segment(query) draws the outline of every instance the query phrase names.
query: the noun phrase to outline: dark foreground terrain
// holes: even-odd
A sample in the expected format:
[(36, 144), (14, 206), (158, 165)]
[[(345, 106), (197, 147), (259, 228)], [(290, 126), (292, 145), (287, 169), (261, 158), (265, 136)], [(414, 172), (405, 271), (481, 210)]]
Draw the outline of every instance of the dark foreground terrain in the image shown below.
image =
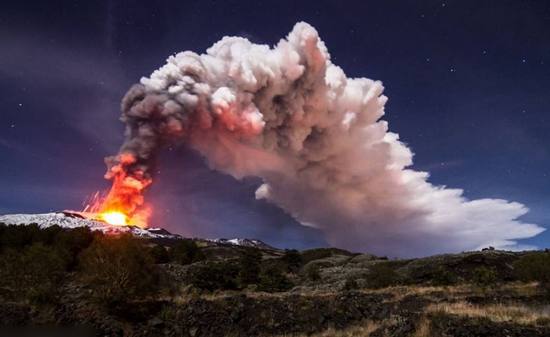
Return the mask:
[(88, 228), (64, 229), (54, 226), (42, 230), (37, 226), (0, 226), (0, 323), (5, 330), (9, 327), (83, 327), (98, 336), (374, 336), (459, 337), (550, 336), (550, 253), (538, 251), (518, 253), (490, 250), (407, 260), (391, 260), (366, 254), (354, 254), (340, 249), (314, 249), (300, 252), (238, 246), (201, 240), (162, 240), (140, 239), (125, 235), (109, 236), (90, 232)]

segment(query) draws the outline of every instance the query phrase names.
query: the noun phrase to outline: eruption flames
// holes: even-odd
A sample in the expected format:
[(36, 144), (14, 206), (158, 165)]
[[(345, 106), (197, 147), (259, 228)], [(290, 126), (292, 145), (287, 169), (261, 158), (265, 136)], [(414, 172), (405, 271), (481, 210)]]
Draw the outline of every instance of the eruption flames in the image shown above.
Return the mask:
[(146, 175), (143, 171), (135, 167), (137, 161), (134, 155), (130, 153), (120, 153), (116, 158), (117, 164), (111, 166), (105, 176), (108, 179), (112, 180), (112, 186), (109, 192), (105, 197), (100, 197), (97, 193), (93, 198), (92, 202), (85, 207), (85, 212), (91, 214), (97, 219), (116, 226), (130, 225), (145, 228), (151, 212), (150, 207), (144, 203), (143, 191), (152, 183), (152, 179)]
[(503, 248), (518, 248), (514, 240), (534, 236), (542, 231), (542, 227), (517, 220), (528, 210), (519, 203), (494, 199), (466, 200), (462, 190), (431, 185), (428, 181), (428, 173), (411, 170), (413, 153), (382, 119), (386, 100), (381, 82), (363, 78), (348, 78), (342, 69), (331, 62), (327, 48), (314, 28), (303, 22), (295, 25), (291, 33), (274, 47), (254, 44), (242, 37), (225, 37), (201, 55), (187, 51), (169, 57), (166, 64), (129, 89), (121, 103), (122, 121), (126, 124), (125, 141), (117, 155), (106, 158), (108, 169), (105, 177), (113, 182), (111, 190), (95, 209), (105, 221), (118, 224), (126, 223), (146, 226), (150, 208), (144, 201), (143, 194), (151, 184), (157, 155), (164, 146), (183, 143), (194, 148), (204, 156), (211, 168), (227, 173), (238, 179), (247, 176), (259, 177), (263, 181), (255, 196), (277, 204), (301, 223), (322, 230), (330, 244), (350, 249), (397, 255), (412, 255), (465, 250), (488, 245)]

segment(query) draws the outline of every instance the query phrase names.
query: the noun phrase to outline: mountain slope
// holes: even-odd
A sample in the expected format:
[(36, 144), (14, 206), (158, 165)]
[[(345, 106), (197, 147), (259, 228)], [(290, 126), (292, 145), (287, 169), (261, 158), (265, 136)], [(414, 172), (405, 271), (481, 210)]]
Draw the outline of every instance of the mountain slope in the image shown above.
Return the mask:
[[(119, 226), (111, 225), (102, 221), (88, 219), (78, 212), (68, 211), (57, 212), (38, 214), (12, 214), (0, 215), (0, 222), (9, 225), (28, 225), (34, 223), (43, 228), (49, 227), (55, 225), (65, 228), (88, 227), (93, 231), (100, 231), (106, 234), (110, 234), (129, 233), (139, 237), (157, 239), (183, 239), (183, 237), (177, 234), (173, 234), (162, 228), (141, 228), (134, 226)], [(204, 240), (216, 244), (249, 247), (271, 250), (277, 249), (257, 239), (236, 238), (230, 239), (220, 238), (218, 239), (210, 239)]]

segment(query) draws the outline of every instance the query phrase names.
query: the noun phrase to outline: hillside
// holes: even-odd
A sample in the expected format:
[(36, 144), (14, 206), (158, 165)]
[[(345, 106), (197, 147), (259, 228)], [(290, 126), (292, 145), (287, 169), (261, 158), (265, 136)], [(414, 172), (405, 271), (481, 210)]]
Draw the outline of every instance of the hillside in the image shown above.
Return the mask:
[(434, 256), (420, 259), (394, 260), (367, 254), (358, 254), (335, 248), (298, 251), (280, 250), (253, 240), (211, 240), (131, 235), (122, 232), (115, 235), (106, 235), (101, 231), (90, 231), (89, 227), (64, 228), (51, 224), (47, 226), (37, 224), (22, 226), (0, 225), (0, 322), (2, 326), (48, 325), (63, 326), (86, 325), (97, 336), (335, 336), (438, 336), (550, 336), (550, 252), (511, 252), (491, 250)]

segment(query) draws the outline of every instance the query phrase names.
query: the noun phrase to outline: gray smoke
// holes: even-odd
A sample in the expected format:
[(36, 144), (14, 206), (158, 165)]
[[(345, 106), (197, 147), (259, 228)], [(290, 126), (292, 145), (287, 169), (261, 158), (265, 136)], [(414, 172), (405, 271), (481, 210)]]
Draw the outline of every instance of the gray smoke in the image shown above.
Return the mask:
[(464, 191), (429, 184), (428, 173), (411, 170), (413, 154), (396, 133), (388, 132), (388, 123), (382, 120), (387, 97), (383, 95), (383, 83), (365, 78), (347, 78), (343, 70), (331, 62), (329, 53), (313, 27), (302, 22), (297, 24), (289, 35), (272, 48), (266, 45), (258, 45), (240, 37), (225, 37), (201, 55), (188, 51), (169, 57), (166, 64), (129, 90), (122, 103), (122, 120), (127, 124), (126, 139), (119, 155), (108, 159), (110, 169), (107, 176), (113, 179), (122, 174), (135, 180), (151, 179), (151, 168), (160, 149), (167, 144), (184, 142), (196, 149), (206, 158), (211, 168), (230, 174), (239, 179), (246, 176), (260, 177), (264, 183), (257, 190), (256, 197), (268, 200), (278, 205), (304, 225), (320, 229), (332, 245), (356, 250), (395, 255), (419, 255), (438, 252), (467, 250), (489, 245), (501, 248), (518, 249), (515, 240), (534, 236), (543, 231), (541, 227), (518, 220), (528, 209), (522, 204), (495, 199), (467, 200), (462, 195)]

